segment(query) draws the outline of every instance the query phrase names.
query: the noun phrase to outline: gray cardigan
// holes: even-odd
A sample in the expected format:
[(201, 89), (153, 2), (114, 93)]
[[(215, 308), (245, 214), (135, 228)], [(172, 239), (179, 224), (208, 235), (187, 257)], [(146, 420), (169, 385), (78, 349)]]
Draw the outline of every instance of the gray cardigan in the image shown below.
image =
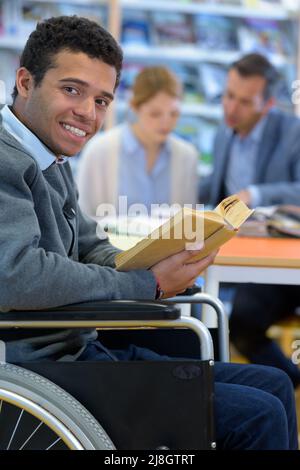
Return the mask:
[[(108, 299), (153, 299), (155, 295), (155, 279), (151, 271), (144, 270), (121, 273), (114, 270), (114, 256), (119, 251), (106, 240), (100, 240), (96, 234), (96, 224), (82, 214), (77, 203), (77, 196), (69, 164), (53, 164), (42, 172), (36, 161), (21, 145), (18, 141), (5, 131), (0, 122), (0, 255), (1, 259), (0, 272), (0, 310), (5, 311), (10, 310), (39, 309), (92, 300)], [(87, 339), (78, 343), (83, 346), (90, 336), (85, 335)], [(64, 352), (68, 352), (64, 344)]]

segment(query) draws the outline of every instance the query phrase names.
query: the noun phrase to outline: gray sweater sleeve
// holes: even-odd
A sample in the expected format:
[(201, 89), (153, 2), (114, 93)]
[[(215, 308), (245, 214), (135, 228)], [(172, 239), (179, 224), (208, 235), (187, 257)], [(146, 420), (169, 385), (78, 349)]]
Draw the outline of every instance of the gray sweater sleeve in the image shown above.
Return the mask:
[[(81, 262), (75, 261), (50, 248), (41, 245), (41, 236), (40, 221), (37, 216), (35, 209), (36, 200), (33, 195), (32, 188), (33, 182), (32, 170), (22, 163), (22, 167), (17, 167), (0, 151), (0, 173), (1, 177), (0, 194), (0, 256), (1, 260), (0, 275), (0, 310), (21, 309), (37, 309), (93, 300), (109, 299), (153, 299), (155, 294), (155, 279), (151, 271), (144, 270), (121, 273), (106, 265), (113, 266), (113, 261), (116, 251), (107, 240), (100, 241), (95, 239), (88, 228), (88, 222), (80, 219), (81, 231), (79, 238), (85, 249)], [(51, 210), (45, 217), (52, 218)], [(20, 153), (19, 158), (25, 160), (24, 156)], [(39, 194), (40, 199), (46, 196)]]
[(112, 245), (109, 241), (107, 234), (101, 230), (101, 235), (103, 235), (107, 238), (99, 237), (100, 229), (98, 235), (96, 223), (82, 212), (79, 206), (76, 207), (79, 215), (79, 232), (78, 236), (79, 260), (83, 263), (91, 263), (106, 266), (115, 267), (115, 255), (121, 251)]

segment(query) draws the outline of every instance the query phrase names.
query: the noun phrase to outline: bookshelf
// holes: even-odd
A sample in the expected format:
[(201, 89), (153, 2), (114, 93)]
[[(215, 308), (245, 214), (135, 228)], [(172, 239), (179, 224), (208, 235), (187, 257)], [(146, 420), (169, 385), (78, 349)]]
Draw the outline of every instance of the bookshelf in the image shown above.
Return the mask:
[[(40, 18), (62, 14), (77, 14), (90, 17), (105, 25), (120, 42), (124, 51), (124, 66), (121, 83), (116, 99), (107, 117), (106, 127), (111, 127), (126, 117), (130, 87), (136, 74), (146, 64), (163, 64), (171, 67), (185, 84), (185, 91), (181, 117), (177, 130), (178, 134), (194, 143), (202, 154), (201, 163), (202, 174), (211, 170), (211, 150), (214, 133), (219, 121), (222, 117), (221, 96), (225, 81), (228, 65), (244, 53), (254, 49), (265, 52), (283, 76), (280, 97), (281, 104), (288, 109), (292, 109), (291, 99), (292, 85), (300, 70), (298, 55), (300, 44), (298, 35), (299, 13), (296, 9), (298, 2), (290, 0), (283, 0), (276, 5), (269, 0), (230, 0), (219, 3), (215, 0), (189, 1), (185, 0), (0, 0), (0, 80), (5, 82), (8, 100), (14, 81), (14, 72), (18, 65), (18, 57), (28, 35)], [(300, 114), (300, 104), (295, 110)]]
[(126, 114), (128, 98), (130, 94), (130, 87), (136, 73), (146, 64), (164, 64), (173, 69), (185, 84), (185, 93), (181, 117), (177, 131), (180, 135), (196, 145), (202, 155), (199, 170), (202, 175), (210, 172), (212, 167), (212, 144), (216, 128), (222, 116), (221, 97), (225, 82), (228, 66), (242, 55), (253, 50), (266, 54), (282, 75), (282, 79), (278, 94), (280, 106), (292, 111), (293, 107), (291, 100), (292, 83), (297, 77), (298, 10), (295, 9), (297, 2), (288, 2), (277, 4), (265, 1), (236, 1), (219, 3), (214, 1), (130, 0), (118, 0), (120, 27), (117, 37), (121, 42), (124, 52), (124, 62), (123, 81), (120, 86), (113, 117), (113, 123), (121, 121)]
[[(196, 14), (200, 12), (203, 13), (216, 14), (229, 16), (242, 17), (252, 16), (254, 11), (256, 17), (278, 19), (289, 19), (291, 10), (286, 9), (280, 5), (276, 5), (276, 10), (271, 4), (267, 5), (262, 2), (251, 2), (258, 5), (257, 7), (246, 7), (247, 2), (236, 2), (236, 6), (229, 1), (224, 3), (210, 2), (185, 1), (159, 0), (120, 0), (120, 3), (123, 8), (137, 9), (142, 7), (143, 9), (153, 11), (153, 10), (166, 11), (176, 11), (184, 13)], [(289, 5), (293, 5), (291, 1)]]

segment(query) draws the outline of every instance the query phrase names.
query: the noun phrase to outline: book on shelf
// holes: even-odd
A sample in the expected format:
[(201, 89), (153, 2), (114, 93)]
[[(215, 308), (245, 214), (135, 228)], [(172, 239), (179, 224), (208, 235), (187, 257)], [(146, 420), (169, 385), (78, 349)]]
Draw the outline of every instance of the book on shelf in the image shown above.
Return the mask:
[(196, 116), (181, 115), (177, 124), (175, 131), (176, 135), (180, 137), (189, 142), (198, 148), (200, 148), (200, 118)]
[(191, 15), (187, 15), (176, 11), (163, 12), (157, 12), (153, 11), (151, 17), (152, 23), (153, 45), (160, 46), (188, 46), (196, 44), (196, 33), (195, 35), (193, 20)]
[(199, 79), (205, 101), (211, 103), (220, 103), (226, 86), (226, 80), (228, 71), (226, 67), (220, 64), (210, 63), (206, 63), (204, 62), (198, 65)]
[[(122, 271), (127, 271), (135, 269), (147, 269), (164, 259), (181, 251), (187, 249), (198, 249), (202, 246), (201, 251), (191, 258), (190, 262), (194, 262), (203, 258), (232, 238), (237, 233), (239, 228), (253, 212), (235, 194), (226, 198), (212, 211), (204, 211), (196, 210), (184, 207), (162, 225), (151, 232), (149, 236), (141, 240), (133, 247), (116, 255), (115, 261), (117, 270)], [(199, 231), (196, 228), (201, 227)]]
[(291, 26), (287, 32), (285, 27), (285, 25), (278, 21), (269, 19), (257, 18), (243, 18), (238, 29), (238, 34), (240, 50), (244, 53), (256, 51), (262, 54), (277, 54), (285, 56), (289, 54), (292, 54), (293, 50), (289, 37), (291, 33)]
[(140, 73), (143, 68), (143, 64), (139, 63), (131, 62), (127, 63), (125, 62), (122, 68), (121, 78), (117, 93), (118, 98), (128, 101), (131, 96), (131, 90), (136, 77)]
[[(211, 167), (211, 171), (213, 167), (213, 147), (218, 125), (217, 121), (212, 119), (200, 118), (199, 121), (199, 141), (198, 146), (200, 149), (200, 158), (199, 156), (200, 163)], [(200, 174), (204, 172), (202, 167), (202, 171)]]
[(149, 23), (149, 19), (146, 12), (138, 11), (125, 11), (123, 16), (121, 36), (121, 42), (123, 46), (127, 46), (136, 47), (140, 46), (145, 47), (149, 46), (151, 42), (151, 31)]
[(177, 63), (170, 63), (170, 68), (175, 74), (179, 79), (184, 86), (183, 93), (183, 103), (201, 103), (204, 99), (201, 93), (201, 88), (199, 84), (199, 80), (198, 69), (196, 65)]
[[(18, 52), (4, 49), (0, 49), (0, 78), (2, 85), (2, 91), (5, 91), (5, 97), (1, 95), (1, 104), (11, 104), (12, 100), (11, 99), (11, 95), (15, 82), (15, 74), (11, 72), (15, 70), (19, 67), (19, 57)], [(5, 98), (5, 100), (2, 99)]]
[(0, 36), (4, 34), (5, 29), (4, 26), (3, 9), (3, 5), (0, 1)]
[(233, 18), (227, 18), (219, 15), (205, 14), (200, 14), (195, 17), (195, 25), (197, 36), (197, 42), (199, 47), (203, 49), (216, 50), (225, 50), (230, 51), (238, 49), (238, 39), (236, 31), (237, 29), (237, 21)]
[(218, 119), (211, 119), (194, 116), (182, 115), (179, 120), (175, 132), (176, 134), (192, 144), (199, 150), (199, 163), (203, 163), (212, 166), (213, 162), (213, 154), (212, 150), (218, 124)]
[(105, 8), (100, 5), (85, 4), (85, 2), (72, 4), (71, 2), (39, 2), (23, 1), (20, 5), (21, 10), (20, 13), (20, 17), (18, 23), (18, 34), (22, 37), (26, 38), (35, 28), (37, 23), (46, 18), (54, 17), (62, 15), (67, 16), (75, 15), (87, 18), (102, 25), (107, 23)]

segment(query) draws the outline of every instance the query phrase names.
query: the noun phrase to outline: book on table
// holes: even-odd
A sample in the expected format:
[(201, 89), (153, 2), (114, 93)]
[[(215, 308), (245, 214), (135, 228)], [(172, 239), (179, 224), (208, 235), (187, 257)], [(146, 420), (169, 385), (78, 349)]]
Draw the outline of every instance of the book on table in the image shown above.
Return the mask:
[(147, 269), (164, 259), (181, 251), (187, 249), (197, 250), (197, 254), (191, 258), (190, 262), (194, 262), (203, 258), (235, 236), (241, 226), (254, 211), (249, 209), (235, 194), (224, 199), (214, 210), (203, 211), (184, 207), (168, 220), (131, 248), (116, 255), (115, 261), (117, 270), (122, 271), (127, 271), (135, 269)]
[(300, 238), (300, 207), (295, 205), (276, 205), (278, 206), (260, 207), (256, 208), (254, 216), (249, 219), (241, 228), (239, 232), (239, 236), (250, 237), (277, 237), (282, 238), (286, 237), (293, 238)]

